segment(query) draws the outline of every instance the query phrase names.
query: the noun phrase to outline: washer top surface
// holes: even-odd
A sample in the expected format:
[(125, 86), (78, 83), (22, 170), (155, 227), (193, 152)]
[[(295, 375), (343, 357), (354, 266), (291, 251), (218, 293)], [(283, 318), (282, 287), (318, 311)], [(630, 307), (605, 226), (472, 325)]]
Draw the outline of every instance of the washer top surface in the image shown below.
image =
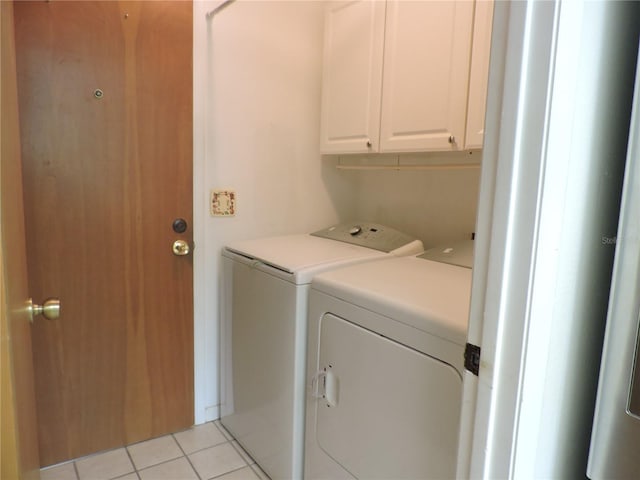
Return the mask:
[(379, 258), (383, 258), (387, 255), (380, 251), (305, 234), (302, 234), (235, 242), (227, 246), (223, 254), (229, 256), (228, 251), (246, 258), (249, 263), (261, 263), (281, 271), (293, 277), (295, 283), (300, 284), (309, 283), (315, 274), (338, 265), (359, 262)]
[[(223, 255), (241, 260), (260, 268), (264, 266), (274, 268), (281, 273), (281, 277), (297, 284), (310, 283), (312, 277), (318, 273), (335, 267), (393, 255), (414, 255), (423, 252), (422, 242), (400, 233), (393, 229), (376, 224), (365, 223), (342, 224), (313, 234), (304, 234), (270, 237), (234, 242), (225, 247)], [(381, 245), (386, 245), (385, 249), (381, 249)]]
[(387, 257), (379, 261), (363, 263), (320, 274), (313, 279), (312, 288), (366, 309), (373, 311), (400, 322), (462, 346), (466, 344), (471, 284), (471, 269), (416, 257)]

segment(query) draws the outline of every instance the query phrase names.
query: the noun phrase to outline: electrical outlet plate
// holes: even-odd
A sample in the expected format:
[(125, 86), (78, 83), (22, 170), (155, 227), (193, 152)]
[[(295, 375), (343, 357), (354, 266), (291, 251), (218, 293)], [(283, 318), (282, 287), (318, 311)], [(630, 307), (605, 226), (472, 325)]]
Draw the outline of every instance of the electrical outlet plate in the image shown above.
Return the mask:
[(236, 210), (236, 191), (229, 189), (215, 189), (210, 191), (210, 212), (212, 217), (226, 217), (235, 216)]

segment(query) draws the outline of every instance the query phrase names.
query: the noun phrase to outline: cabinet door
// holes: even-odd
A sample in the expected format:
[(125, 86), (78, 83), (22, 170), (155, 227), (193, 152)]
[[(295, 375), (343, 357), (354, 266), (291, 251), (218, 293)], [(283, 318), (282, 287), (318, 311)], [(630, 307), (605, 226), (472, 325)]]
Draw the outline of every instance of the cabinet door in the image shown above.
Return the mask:
[(382, 70), (382, 61), (384, 34), (385, 1), (365, 1), (333, 2), (326, 9), (321, 128), (321, 153), (362, 153), (378, 151)]
[(380, 150), (384, 152), (421, 151), (440, 151), (459, 150), (463, 148), (466, 117), (472, 27), (474, 3), (469, 1), (415, 1), (389, 0), (387, 4), (384, 57)]
[(477, 0), (475, 6), (474, 24), (471, 63), (469, 92), (465, 148), (469, 149), (476, 148), (483, 148), (484, 128), (490, 52), (493, 10), (493, 0)]

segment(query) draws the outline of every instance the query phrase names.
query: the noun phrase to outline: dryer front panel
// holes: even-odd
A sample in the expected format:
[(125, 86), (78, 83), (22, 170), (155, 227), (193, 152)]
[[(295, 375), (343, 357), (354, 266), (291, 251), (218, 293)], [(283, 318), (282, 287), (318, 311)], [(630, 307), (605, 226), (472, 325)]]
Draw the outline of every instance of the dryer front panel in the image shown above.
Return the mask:
[(321, 319), (319, 333), (319, 372), (316, 377), (316, 395), (322, 398), (316, 402), (315, 440), (322, 451), (356, 478), (380, 479), (421, 478), (454, 478), (455, 472), (462, 387), (461, 376), (452, 366), (331, 314), (327, 313)]

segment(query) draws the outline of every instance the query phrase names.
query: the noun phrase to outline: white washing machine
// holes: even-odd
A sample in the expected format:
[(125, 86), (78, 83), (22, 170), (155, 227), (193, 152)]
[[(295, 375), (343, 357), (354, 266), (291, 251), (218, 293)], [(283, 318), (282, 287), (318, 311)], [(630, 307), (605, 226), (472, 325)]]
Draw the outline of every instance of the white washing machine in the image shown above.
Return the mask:
[(433, 249), (418, 257), (389, 258), (348, 267), (318, 275), (313, 280), (309, 297), (306, 430), (305, 447), (305, 479), (455, 479), (462, 394), (462, 380), (470, 298), (473, 245), (470, 241), (445, 248)]
[(375, 260), (393, 255), (414, 255), (423, 251), (422, 242), (385, 226), (367, 223), (351, 224), (332, 227), (310, 234), (275, 237), (232, 243), (223, 250), (221, 345), (221, 422), (272, 479), (302, 479), (303, 470), (305, 386), (308, 292), (314, 274), (346, 265)]

